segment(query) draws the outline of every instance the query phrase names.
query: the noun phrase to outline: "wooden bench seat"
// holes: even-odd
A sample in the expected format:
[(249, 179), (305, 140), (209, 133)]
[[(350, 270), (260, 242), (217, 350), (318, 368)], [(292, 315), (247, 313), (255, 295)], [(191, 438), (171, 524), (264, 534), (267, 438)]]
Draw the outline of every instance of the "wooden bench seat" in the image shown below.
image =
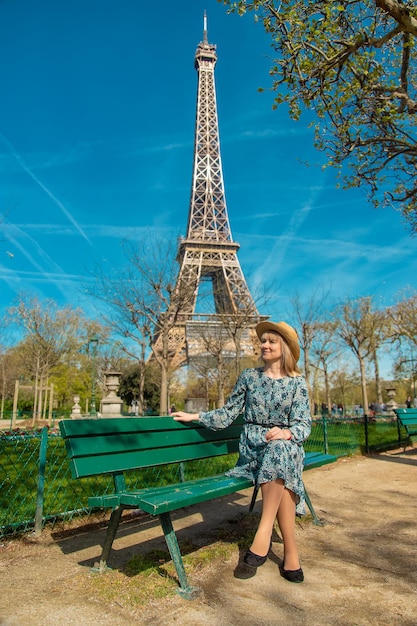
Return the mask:
[[(212, 431), (195, 422), (187, 424), (175, 421), (169, 417), (147, 417), (143, 418), (117, 418), (103, 419), (91, 418), (61, 421), (59, 427), (65, 442), (73, 478), (81, 478), (108, 474), (113, 477), (114, 492), (95, 495), (88, 499), (88, 507), (111, 508), (112, 510), (98, 570), (103, 572), (107, 567), (107, 562), (123, 510), (131, 508), (140, 509), (159, 518), (170, 554), (176, 569), (180, 585), (179, 593), (188, 600), (198, 595), (199, 590), (189, 585), (170, 515), (171, 511), (237, 492), (254, 486), (251, 481), (241, 478), (229, 477), (224, 474), (184, 481), (180, 479), (184, 462), (219, 457), (237, 452), (242, 423), (241, 418), (224, 430)], [(174, 484), (159, 486), (144, 486), (139, 489), (127, 488), (124, 472), (173, 464), (178, 464), (179, 481)], [(337, 457), (320, 453), (306, 453), (305, 470), (335, 461)], [(306, 492), (306, 501), (316, 524), (320, 522)], [(250, 509), (254, 507), (257, 491), (255, 487)]]

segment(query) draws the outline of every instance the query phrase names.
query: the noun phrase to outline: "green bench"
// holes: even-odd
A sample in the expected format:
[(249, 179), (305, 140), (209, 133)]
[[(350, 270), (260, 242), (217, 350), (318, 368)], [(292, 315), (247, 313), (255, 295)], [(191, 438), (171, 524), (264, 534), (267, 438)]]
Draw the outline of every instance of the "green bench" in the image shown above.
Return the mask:
[(410, 438), (413, 436), (417, 436), (417, 408), (398, 408), (393, 410), (397, 417), (398, 439), (401, 442), (401, 426), (405, 429), (408, 441), (411, 442)]
[[(159, 518), (170, 554), (176, 569), (180, 586), (178, 591), (186, 600), (198, 596), (199, 589), (189, 586), (180, 551), (170, 515), (172, 511), (253, 487), (252, 482), (246, 479), (219, 475), (184, 481), (183, 476), (184, 462), (219, 457), (237, 452), (242, 423), (241, 417), (225, 430), (211, 431), (195, 422), (186, 424), (174, 421), (171, 417), (142, 417), (138, 418), (111, 418), (103, 419), (91, 418), (60, 421), (59, 426), (65, 442), (73, 479), (102, 475), (113, 475), (114, 492), (88, 497), (88, 507), (111, 508), (112, 510), (98, 570), (102, 573), (107, 567), (107, 562), (123, 510), (131, 508), (140, 509)], [(178, 464), (178, 483), (161, 486), (144, 486), (139, 489), (128, 489), (123, 472), (167, 465)], [(305, 470), (336, 461), (336, 456), (319, 453), (306, 453)], [(320, 523), (307, 494), (306, 501), (315, 522)], [(255, 488), (250, 510), (254, 507), (257, 492)]]

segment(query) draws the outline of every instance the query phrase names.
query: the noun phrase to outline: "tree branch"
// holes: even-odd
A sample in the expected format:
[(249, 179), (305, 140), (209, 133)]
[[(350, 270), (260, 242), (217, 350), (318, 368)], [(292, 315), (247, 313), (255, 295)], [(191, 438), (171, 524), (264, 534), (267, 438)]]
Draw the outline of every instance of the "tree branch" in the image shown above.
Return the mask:
[(403, 32), (407, 32), (417, 36), (417, 19), (412, 16), (408, 7), (396, 0), (375, 0), (376, 7), (378, 7), (396, 21)]

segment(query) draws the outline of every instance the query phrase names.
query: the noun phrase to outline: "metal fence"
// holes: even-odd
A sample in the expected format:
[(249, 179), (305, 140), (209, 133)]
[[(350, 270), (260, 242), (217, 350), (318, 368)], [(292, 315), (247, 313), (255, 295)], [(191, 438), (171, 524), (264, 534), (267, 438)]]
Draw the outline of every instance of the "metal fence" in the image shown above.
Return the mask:
[[(38, 535), (46, 522), (53, 524), (60, 520), (70, 520), (75, 517), (89, 515), (92, 511), (86, 507), (88, 497), (113, 491), (112, 478), (103, 476), (76, 480), (71, 477), (64, 442), (59, 434), (50, 434), (45, 426), (41, 431), (30, 434), (16, 432), (0, 434), (0, 537), (33, 530)], [(387, 417), (367, 418), (328, 418), (324, 416), (313, 421), (312, 433), (305, 445), (306, 452), (321, 451), (340, 457), (398, 446), (401, 441), (396, 419)], [(187, 479), (213, 475), (227, 470), (235, 464), (237, 454), (217, 459), (207, 459), (127, 473), (126, 479), (129, 487), (134, 488), (172, 483)]]

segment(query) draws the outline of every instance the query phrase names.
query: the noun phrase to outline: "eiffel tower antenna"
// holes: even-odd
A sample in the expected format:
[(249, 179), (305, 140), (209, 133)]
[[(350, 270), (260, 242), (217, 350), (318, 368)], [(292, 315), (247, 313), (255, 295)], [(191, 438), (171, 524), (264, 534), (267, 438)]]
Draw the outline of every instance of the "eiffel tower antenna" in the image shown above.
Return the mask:
[[(253, 328), (260, 318), (246, 282), (237, 257), (239, 246), (232, 238), (226, 203), (221, 159), (214, 72), (217, 59), (216, 46), (208, 43), (207, 16), (204, 11), (203, 39), (197, 46), (194, 64), (198, 74), (198, 88), (195, 133), (193, 175), (186, 237), (180, 241), (178, 253), (180, 268), (173, 294), (185, 291), (186, 286), (192, 295), (182, 309), (171, 340), (171, 353), (176, 352), (175, 360), (179, 363), (200, 351), (198, 336), (204, 326), (224, 325), (226, 317), (239, 316), (246, 326), (245, 353), (253, 354)], [(215, 313), (197, 315), (195, 311), (199, 287), (203, 281), (211, 281)]]
[(207, 29), (207, 18), (206, 11), (204, 11), (204, 25), (203, 38), (203, 42), (204, 44), (208, 44)]

